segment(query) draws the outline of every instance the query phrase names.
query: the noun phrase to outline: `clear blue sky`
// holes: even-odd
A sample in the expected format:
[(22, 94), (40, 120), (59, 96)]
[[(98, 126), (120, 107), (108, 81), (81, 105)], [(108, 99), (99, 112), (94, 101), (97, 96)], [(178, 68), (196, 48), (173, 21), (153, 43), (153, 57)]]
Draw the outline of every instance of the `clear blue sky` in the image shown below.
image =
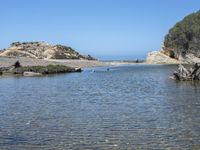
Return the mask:
[(0, 49), (7, 47), (14, 41), (45, 41), (51, 44), (64, 44), (72, 47), (81, 53), (86, 54), (90, 54), (100, 59), (127, 59), (144, 58), (148, 51), (160, 49), (161, 44), (165, 35), (174, 24), (185, 16), (200, 9), (200, 2), (196, 0), (129, 0), (1, 0), (0, 9)]

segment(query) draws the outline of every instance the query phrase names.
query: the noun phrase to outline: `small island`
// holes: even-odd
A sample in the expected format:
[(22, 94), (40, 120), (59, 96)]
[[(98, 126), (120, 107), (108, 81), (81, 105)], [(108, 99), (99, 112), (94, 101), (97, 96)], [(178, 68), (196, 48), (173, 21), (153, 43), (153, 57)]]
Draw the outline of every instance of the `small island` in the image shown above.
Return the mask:
[[(78, 52), (72, 48), (68, 46), (60, 45), (61, 44), (53, 45), (49, 44), (46, 42), (14, 42), (7, 48), (0, 51), (0, 75), (18, 75), (33, 76), (49, 74), (66, 73), (77, 72), (81, 72), (82, 68), (89, 67), (95, 67), (112, 66), (130, 64), (141, 63), (145, 63), (141, 60), (121, 61), (123, 60), (115, 61), (99, 61), (95, 58), (90, 55), (83, 55)], [(20, 67), (15, 65), (18, 62), (20, 65)]]
[(0, 52), (0, 75), (15, 75), (34, 76), (50, 74), (67, 73), (76, 72), (80, 72), (82, 71), (81, 67), (90, 66), (99, 66), (103, 65), (93, 57), (90, 55), (82, 55), (70, 47), (65, 46), (61, 45), (51, 45), (45, 42), (15, 42), (10, 45), (10, 47), (1, 51)]
[(69, 67), (62, 65), (55, 65), (39, 66), (21, 66), (19, 61), (18, 60), (15, 64), (9, 67), (1, 67), (0, 70), (0, 75), (6, 75), (4, 74), (11, 75), (15, 75), (32, 76), (37, 76), (51, 74), (65, 73), (76, 72), (80, 72), (82, 71), (81, 68), (75, 68)]

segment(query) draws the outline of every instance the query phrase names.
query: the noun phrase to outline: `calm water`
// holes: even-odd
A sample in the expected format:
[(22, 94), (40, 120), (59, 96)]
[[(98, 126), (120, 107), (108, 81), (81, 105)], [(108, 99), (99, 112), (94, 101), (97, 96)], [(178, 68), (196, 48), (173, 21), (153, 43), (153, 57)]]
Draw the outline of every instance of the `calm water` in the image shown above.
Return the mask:
[(52, 76), (38, 77), (0, 77), (0, 150), (9, 149), (17, 150), (30, 149), (42, 149), (91, 150), (146, 149), (200, 149), (200, 84), (188, 82), (184, 83), (177, 83), (167, 77), (177, 68), (172, 66), (162, 66), (134, 65), (135, 66), (112, 67), (109, 72), (104, 68), (88, 69), (81, 73), (65, 74)]

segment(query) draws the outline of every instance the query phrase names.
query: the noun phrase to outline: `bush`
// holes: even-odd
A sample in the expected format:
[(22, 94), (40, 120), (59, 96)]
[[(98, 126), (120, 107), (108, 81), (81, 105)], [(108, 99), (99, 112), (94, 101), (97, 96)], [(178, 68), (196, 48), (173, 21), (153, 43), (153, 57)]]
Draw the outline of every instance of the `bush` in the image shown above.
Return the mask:
[(61, 65), (49, 65), (47, 66), (29, 66), (16, 68), (13, 70), (14, 74), (23, 74), (25, 72), (34, 72), (44, 74), (49, 74), (60, 73), (73, 72), (76, 70), (73, 68)]
[(16, 68), (22, 67), (21, 66), (19, 61), (16, 61), (14, 65), (15, 69)]
[(180, 55), (184, 57), (187, 53), (192, 53), (197, 56), (200, 57), (200, 11), (197, 12), (192, 14), (186, 17), (181, 21), (176, 24), (169, 32), (165, 37), (164, 43), (165, 49), (163, 50), (173, 50), (173, 51), (172, 55), (169, 56), (173, 57), (178, 58)]

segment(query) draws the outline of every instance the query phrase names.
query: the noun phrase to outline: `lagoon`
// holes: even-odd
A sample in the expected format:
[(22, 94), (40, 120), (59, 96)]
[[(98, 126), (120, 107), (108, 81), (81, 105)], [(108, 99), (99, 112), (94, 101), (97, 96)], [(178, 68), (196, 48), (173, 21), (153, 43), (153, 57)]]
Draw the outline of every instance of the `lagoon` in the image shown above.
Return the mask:
[(0, 149), (13, 149), (17, 150), (30, 149), (53, 149), (92, 150), (141, 149), (200, 149), (200, 84), (189, 82), (177, 82), (168, 78), (176, 70), (176, 66), (170, 65), (145, 65), (138, 64), (132, 65), (110, 67), (108, 72), (106, 67), (86, 69), (81, 73), (75, 73), (36, 77), (0, 77)]

